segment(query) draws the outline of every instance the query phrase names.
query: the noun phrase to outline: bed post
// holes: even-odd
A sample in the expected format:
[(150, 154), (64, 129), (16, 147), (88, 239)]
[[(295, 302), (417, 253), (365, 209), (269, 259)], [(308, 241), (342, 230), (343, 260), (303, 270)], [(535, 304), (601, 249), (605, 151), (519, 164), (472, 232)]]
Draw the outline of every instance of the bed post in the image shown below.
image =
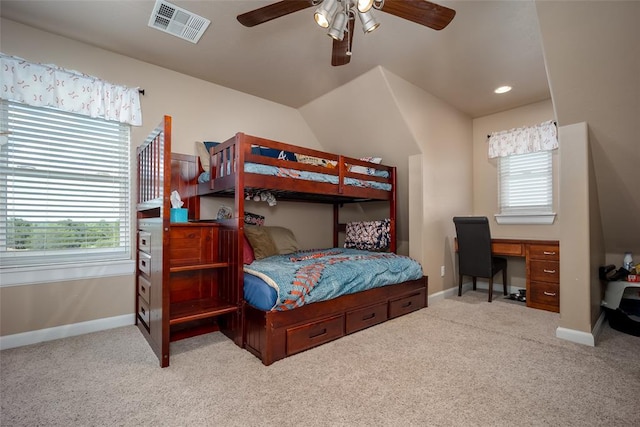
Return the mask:
[(396, 226), (397, 204), (397, 182), (396, 167), (391, 168), (391, 180), (393, 191), (391, 191), (390, 210), (390, 251), (397, 254), (397, 230)]
[(340, 226), (339, 221), (339, 204), (334, 202), (333, 207), (333, 247), (338, 247), (339, 230)]
[[(243, 274), (244, 234), (244, 173), (238, 172), (244, 169), (244, 157), (245, 153), (243, 145), (244, 134), (236, 133), (234, 140), (234, 144), (230, 147), (231, 153), (231, 165), (237, 169), (234, 171), (235, 181), (234, 207), (237, 219), (237, 231), (236, 235), (238, 252), (237, 275), (237, 284), (236, 284), (241, 310), (244, 310), (244, 298), (243, 285), (244, 281)], [(241, 312), (239, 316), (240, 321), (239, 325), (240, 329), (236, 334), (236, 338), (235, 342), (239, 347), (244, 347), (246, 336), (246, 327), (243, 313)]]

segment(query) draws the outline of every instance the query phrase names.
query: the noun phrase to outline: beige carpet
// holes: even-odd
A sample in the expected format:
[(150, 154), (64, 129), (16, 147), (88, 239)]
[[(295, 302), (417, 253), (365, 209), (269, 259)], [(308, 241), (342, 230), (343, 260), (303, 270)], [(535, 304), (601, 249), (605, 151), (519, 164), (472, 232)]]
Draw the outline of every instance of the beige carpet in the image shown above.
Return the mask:
[(132, 326), (0, 352), (1, 412), (0, 425), (7, 426), (406, 426), (635, 426), (640, 425), (640, 338), (620, 333), (605, 326), (596, 347), (583, 346), (554, 338), (559, 315), (524, 307), (498, 298), (489, 305), (483, 292), (467, 292), (462, 298), (452, 297), (427, 308), (267, 366), (217, 332), (172, 344), (171, 367), (162, 369), (137, 328)]

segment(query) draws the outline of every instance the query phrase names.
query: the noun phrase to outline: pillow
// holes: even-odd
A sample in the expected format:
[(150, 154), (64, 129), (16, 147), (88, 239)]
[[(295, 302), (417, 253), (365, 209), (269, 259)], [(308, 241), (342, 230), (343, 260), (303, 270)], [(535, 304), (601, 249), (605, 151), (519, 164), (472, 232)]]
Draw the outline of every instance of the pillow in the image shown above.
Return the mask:
[(327, 161), (323, 159), (317, 157), (299, 154), (294, 155), (296, 156), (297, 161), (304, 164), (308, 164), (318, 166), (327, 166)]
[(255, 259), (255, 257), (253, 249), (248, 239), (247, 238), (246, 234), (242, 236), (244, 241), (243, 246), (243, 264), (251, 264)]
[(292, 231), (284, 227), (276, 226), (264, 226), (265, 229), (269, 234), (274, 242), (279, 254), (288, 254), (296, 252), (300, 249), (299, 245)]
[[(370, 168), (362, 166), (350, 166), (350, 172), (365, 174), (372, 175), (376, 174), (376, 168)], [(364, 157), (359, 159), (360, 160), (376, 164), (380, 164), (383, 158), (377, 157)]]
[(263, 147), (260, 147), (260, 154), (267, 157), (276, 158), (282, 160), (296, 161), (296, 157), (294, 153), (282, 150), (275, 149)]
[(217, 142), (204, 142), (196, 141), (196, 150), (202, 166), (205, 172), (208, 172), (210, 167), (210, 158), (209, 149), (220, 144)]
[(386, 220), (376, 221), (352, 222), (346, 224), (346, 235), (344, 245), (345, 248), (352, 248), (373, 251), (378, 251), (386, 249), (390, 247), (390, 219), (384, 219)]
[(246, 224), (262, 226), (264, 223), (265, 218), (264, 216), (245, 211), (244, 219), (244, 223)]
[(301, 154), (295, 154), (297, 161), (304, 164), (308, 164), (330, 168), (335, 168), (337, 165), (337, 161), (332, 160), (328, 160), (312, 156), (305, 155)]
[(274, 255), (278, 255), (278, 251), (273, 240), (264, 227), (247, 225), (244, 229), (245, 234), (253, 249), (255, 259), (258, 260)]

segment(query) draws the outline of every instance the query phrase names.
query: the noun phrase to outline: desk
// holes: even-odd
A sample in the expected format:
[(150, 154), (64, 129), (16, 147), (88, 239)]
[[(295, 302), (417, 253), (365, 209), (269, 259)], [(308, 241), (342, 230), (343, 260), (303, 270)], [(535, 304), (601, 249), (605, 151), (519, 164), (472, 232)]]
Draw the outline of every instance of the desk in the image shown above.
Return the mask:
[(555, 312), (559, 312), (559, 258), (560, 254), (558, 241), (543, 240), (505, 239), (496, 238), (492, 240), (492, 253), (497, 256), (507, 256), (524, 257), (526, 265), (526, 285), (527, 307), (536, 308)]

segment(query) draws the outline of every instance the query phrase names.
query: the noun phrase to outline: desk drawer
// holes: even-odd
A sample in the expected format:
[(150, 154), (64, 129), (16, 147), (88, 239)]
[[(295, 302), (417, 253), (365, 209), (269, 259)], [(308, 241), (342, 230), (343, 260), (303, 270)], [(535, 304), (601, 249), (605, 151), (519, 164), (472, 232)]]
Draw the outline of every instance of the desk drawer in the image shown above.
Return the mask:
[(559, 262), (548, 261), (530, 260), (530, 279), (533, 281), (540, 281), (552, 283), (559, 283)]
[(500, 256), (515, 256), (519, 257), (524, 256), (524, 251), (522, 243), (514, 242), (508, 242), (494, 241), (491, 246), (492, 248), (492, 254)]
[(416, 292), (389, 302), (389, 313), (388, 317), (391, 318), (397, 317), (422, 308), (426, 306), (426, 289), (421, 289)]
[(530, 293), (527, 297), (528, 306), (530, 307), (542, 309), (550, 311), (559, 312), (559, 285), (556, 283), (532, 282), (530, 286)]
[(288, 329), (286, 332), (287, 339), (286, 348), (287, 355), (291, 355), (311, 348), (338, 338), (344, 335), (344, 317), (342, 314), (337, 316), (321, 320), (308, 324)]
[(387, 303), (385, 302), (379, 304), (352, 311), (346, 314), (346, 332), (347, 334), (361, 330), (379, 323), (381, 323), (387, 320)]
[(534, 244), (530, 244), (528, 250), (529, 248), (529, 256), (531, 259), (544, 260), (555, 261), (559, 261), (559, 245), (548, 245)]

